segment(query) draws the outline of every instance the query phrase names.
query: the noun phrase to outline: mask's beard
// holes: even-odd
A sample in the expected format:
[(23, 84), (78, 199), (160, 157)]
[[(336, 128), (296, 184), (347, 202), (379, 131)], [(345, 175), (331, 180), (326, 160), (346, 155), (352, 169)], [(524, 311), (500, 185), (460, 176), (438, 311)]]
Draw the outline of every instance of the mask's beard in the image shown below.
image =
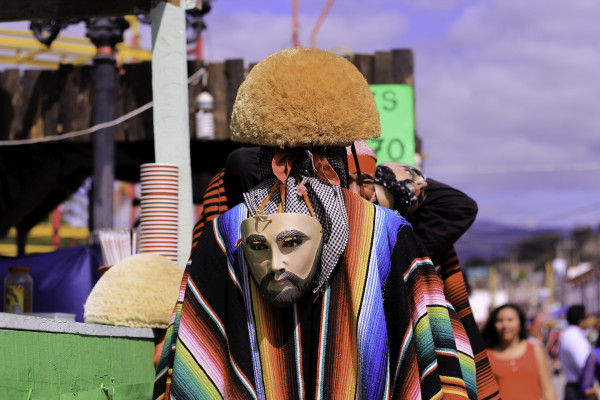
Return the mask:
[(272, 304), (281, 308), (288, 307), (299, 301), (304, 295), (310, 291), (314, 283), (317, 268), (314, 266), (309, 275), (304, 279), (303, 279), (288, 271), (282, 272), (279, 276), (280, 281), (284, 279), (291, 283), (291, 286), (287, 286), (281, 290), (272, 290), (268, 289), (269, 283), (275, 278), (275, 274), (273, 271), (264, 276), (259, 285), (259, 290), (264, 297)]

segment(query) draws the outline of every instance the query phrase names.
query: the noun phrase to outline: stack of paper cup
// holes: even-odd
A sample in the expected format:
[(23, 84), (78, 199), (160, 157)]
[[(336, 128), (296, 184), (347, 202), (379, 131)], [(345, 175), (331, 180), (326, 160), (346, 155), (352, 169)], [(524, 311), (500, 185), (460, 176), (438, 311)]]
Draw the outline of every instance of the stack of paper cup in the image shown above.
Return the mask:
[(161, 163), (141, 164), (140, 182), (141, 186), (141, 206), (139, 250), (143, 253), (158, 253), (176, 262), (178, 258), (178, 194), (179, 182), (177, 165)]

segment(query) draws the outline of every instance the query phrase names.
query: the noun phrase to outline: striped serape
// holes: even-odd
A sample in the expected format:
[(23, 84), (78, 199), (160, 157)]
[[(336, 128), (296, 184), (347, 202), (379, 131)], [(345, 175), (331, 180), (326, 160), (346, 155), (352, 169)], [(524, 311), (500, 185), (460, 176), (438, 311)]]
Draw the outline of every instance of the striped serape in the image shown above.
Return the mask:
[(206, 189), (202, 199), (202, 212), (200, 218), (196, 223), (193, 230), (192, 248), (195, 247), (204, 227), (211, 221), (228, 210), (227, 198), (224, 181), (225, 173), (225, 169), (221, 169), (210, 181)]
[(154, 397), (181, 399), (223, 398), (274, 399), (301, 398), (337, 399), (342, 398), (378, 399), (476, 399), (475, 363), (468, 338), (457, 314), (444, 296), (442, 283), (420, 242), (407, 222), (392, 211), (372, 204), (344, 190), (344, 196), (351, 235), (346, 249), (324, 291), (315, 296), (308, 294), (291, 308), (275, 308), (261, 296), (245, 265), (242, 246), (236, 247), (242, 220), (247, 217), (247, 207), (242, 203), (216, 219), (205, 229), (192, 253), (182, 284), (179, 298), (167, 335), (156, 378)]
[(499, 389), (486, 352), (484, 343), (474, 318), (470, 305), (464, 277), (455, 249), (451, 248), (440, 260), (438, 272), (443, 282), (446, 299), (450, 302), (457, 313), (468, 336), (473, 351), (476, 364), (478, 400), (500, 400)]

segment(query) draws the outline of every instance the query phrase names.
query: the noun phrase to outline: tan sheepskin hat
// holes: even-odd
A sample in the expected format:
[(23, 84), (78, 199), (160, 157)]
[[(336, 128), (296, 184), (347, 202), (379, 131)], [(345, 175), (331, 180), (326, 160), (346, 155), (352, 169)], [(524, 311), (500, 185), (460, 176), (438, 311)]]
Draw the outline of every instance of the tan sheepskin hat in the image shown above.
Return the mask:
[(234, 141), (259, 145), (286, 148), (306, 146), (347, 146), (356, 140), (380, 137), (379, 114), (367, 81), (354, 65), (341, 56), (322, 50), (298, 47), (281, 51), (266, 58), (252, 69), (238, 91), (231, 118), (231, 136)]
[(134, 327), (166, 328), (170, 319), (176, 303), (184, 270), (177, 264), (161, 255), (146, 253), (141, 253), (127, 258), (108, 269), (93, 288), (84, 305), (84, 322), (89, 323)]

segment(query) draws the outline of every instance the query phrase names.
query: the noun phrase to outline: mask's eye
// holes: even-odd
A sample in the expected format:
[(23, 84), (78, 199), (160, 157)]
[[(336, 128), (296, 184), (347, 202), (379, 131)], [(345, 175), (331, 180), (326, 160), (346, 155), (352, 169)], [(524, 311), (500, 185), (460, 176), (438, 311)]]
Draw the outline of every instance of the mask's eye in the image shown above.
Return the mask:
[(269, 247), (263, 242), (253, 242), (249, 244), (249, 248), (254, 251), (266, 250)]
[(300, 246), (303, 242), (304, 240), (305, 239), (297, 236), (293, 236), (284, 239), (282, 245), (282, 247), (295, 247)]

